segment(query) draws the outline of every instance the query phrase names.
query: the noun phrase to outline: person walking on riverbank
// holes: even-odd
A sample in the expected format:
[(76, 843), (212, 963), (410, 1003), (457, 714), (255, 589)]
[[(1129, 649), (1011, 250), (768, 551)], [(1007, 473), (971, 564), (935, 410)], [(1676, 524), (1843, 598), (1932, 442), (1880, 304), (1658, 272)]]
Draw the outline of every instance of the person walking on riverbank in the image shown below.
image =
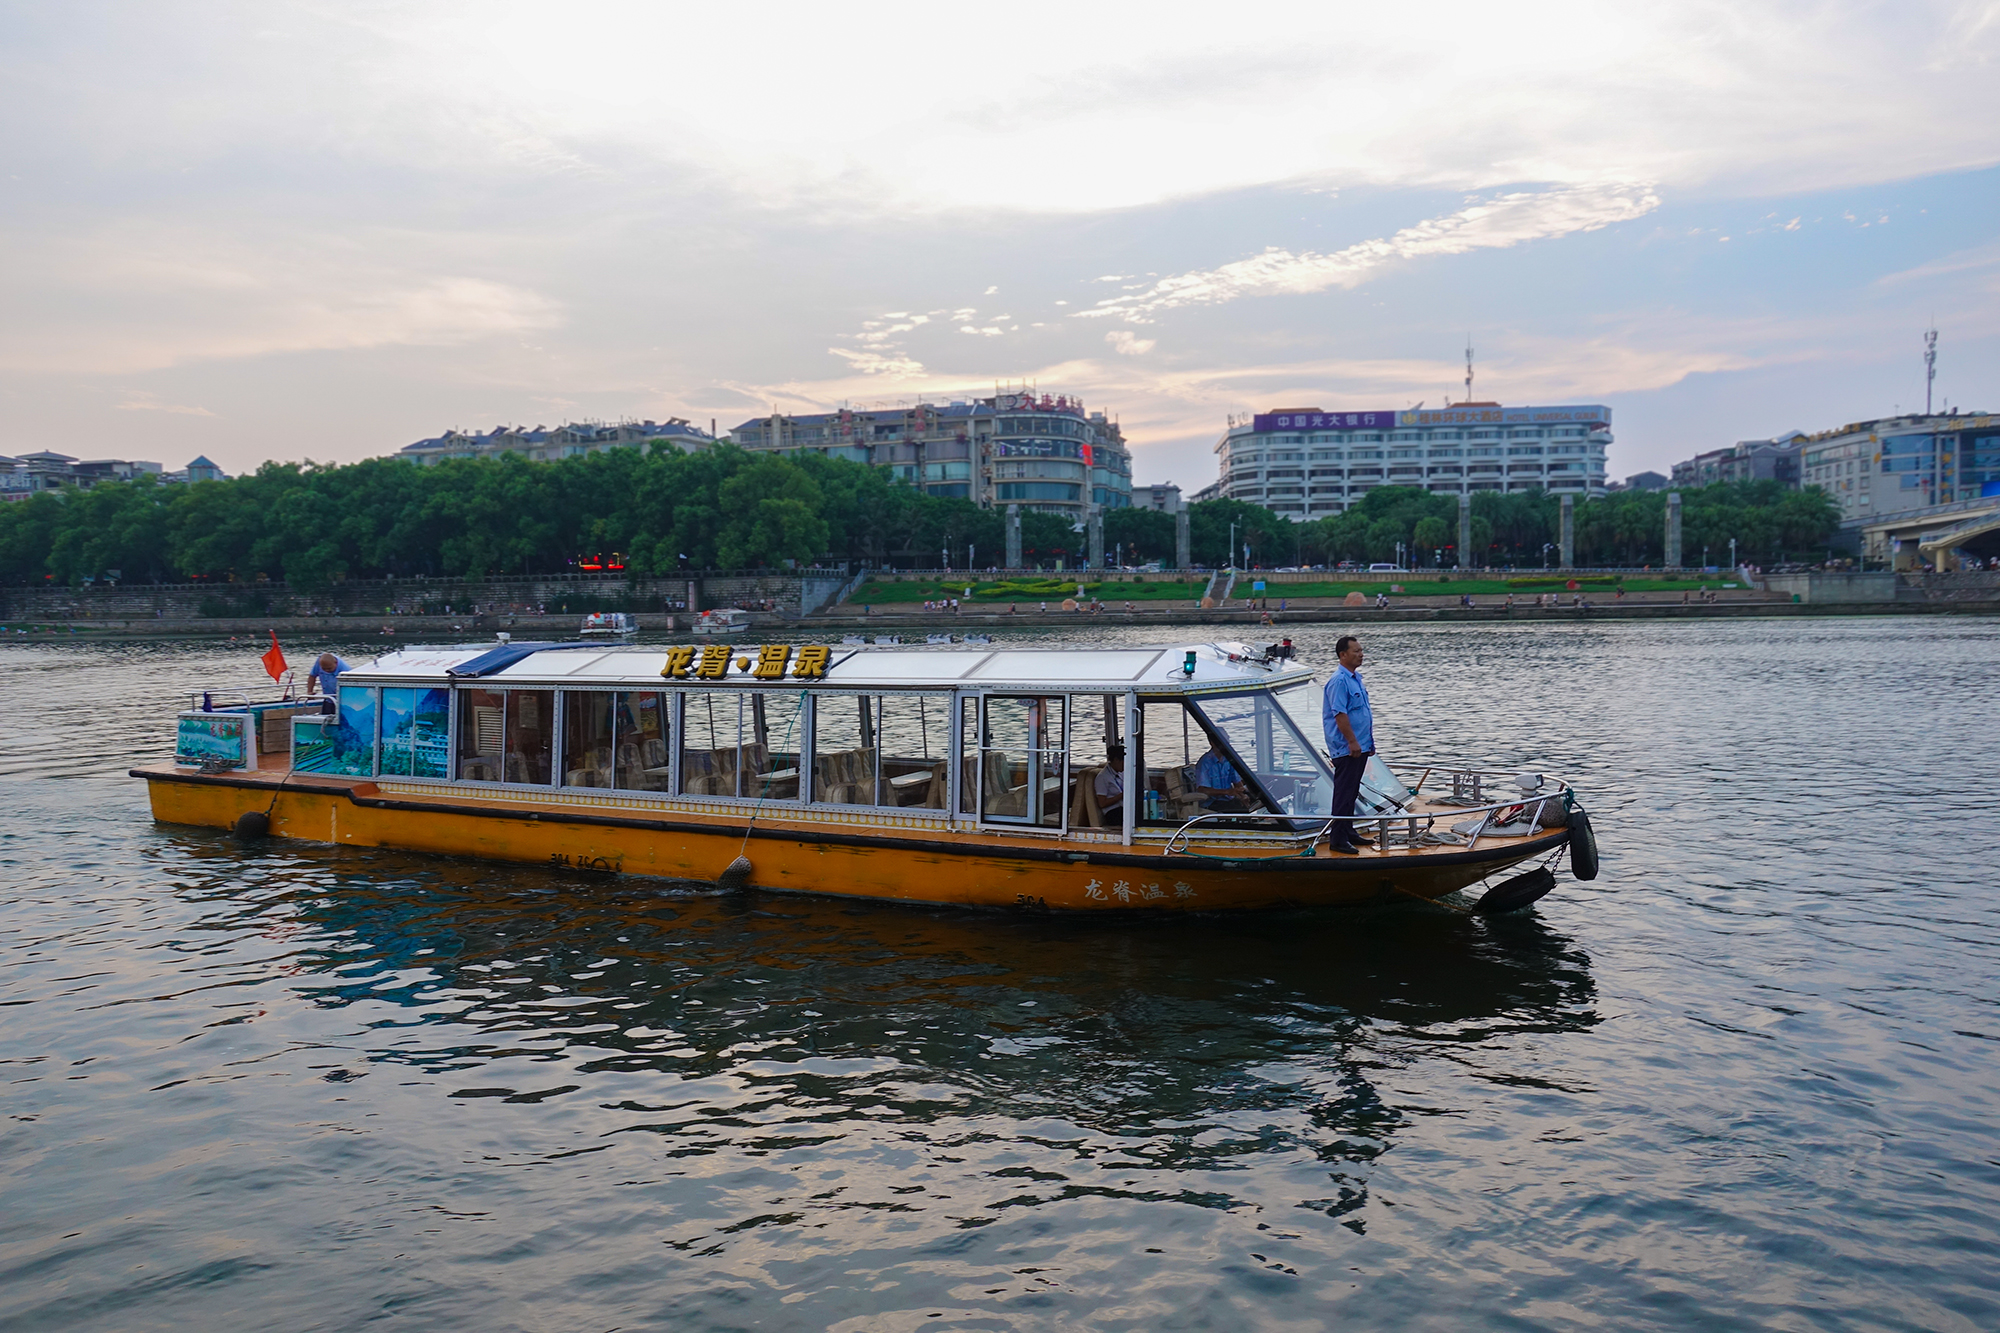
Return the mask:
[(1323, 727), (1334, 772), (1331, 814), (1336, 819), (1329, 834), (1331, 849), (1341, 853), (1359, 853), (1352, 821), (1343, 817), (1353, 815), (1366, 762), (1374, 752), (1371, 704), (1359, 672), (1364, 659), (1362, 644), (1353, 636), (1342, 636), (1335, 645), (1339, 666), (1328, 681), (1323, 694)]

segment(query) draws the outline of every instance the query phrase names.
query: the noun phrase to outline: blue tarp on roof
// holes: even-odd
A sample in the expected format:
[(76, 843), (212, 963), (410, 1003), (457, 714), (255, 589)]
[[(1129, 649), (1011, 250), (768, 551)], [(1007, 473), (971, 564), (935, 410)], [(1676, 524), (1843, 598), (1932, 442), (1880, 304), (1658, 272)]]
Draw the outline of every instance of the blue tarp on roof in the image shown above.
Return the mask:
[(496, 674), (539, 651), (594, 649), (601, 652), (605, 650), (604, 645), (598, 642), (571, 641), (567, 642), (535, 642), (502, 644), (480, 655), (449, 669), (446, 674), (452, 678), (479, 678)]

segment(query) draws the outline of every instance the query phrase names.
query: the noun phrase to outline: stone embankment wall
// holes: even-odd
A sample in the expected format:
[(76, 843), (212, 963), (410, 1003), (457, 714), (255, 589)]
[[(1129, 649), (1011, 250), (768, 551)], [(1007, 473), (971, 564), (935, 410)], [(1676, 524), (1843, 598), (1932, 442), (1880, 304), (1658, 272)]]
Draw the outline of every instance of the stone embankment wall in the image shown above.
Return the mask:
[(0, 587), (0, 618), (43, 621), (249, 619), (343, 615), (446, 615), (525, 612), (541, 606), (552, 613), (567, 603), (569, 614), (618, 610), (639, 613), (685, 613), (692, 593), (696, 610), (730, 606), (755, 607), (794, 617), (816, 611), (845, 586), (848, 576), (837, 570), (796, 573), (736, 573), (666, 577), (564, 576), (470, 580), (422, 579), (350, 580), (316, 593), (297, 592), (284, 583), (199, 583), (164, 585), (101, 585), (86, 587)]
[(1807, 571), (1766, 576), (1764, 584), (1771, 592), (1817, 605), (1864, 604), (2000, 604), (2000, 571), (1968, 571), (1951, 573), (1870, 571), (1860, 572)]
[(1987, 570), (1946, 573), (1898, 574), (1895, 600), (1925, 602), (1977, 602), (2000, 603), (2000, 571)]
[(1763, 583), (1770, 592), (1796, 597), (1802, 602), (1812, 604), (1869, 603), (1874, 604), (1893, 602), (1897, 597), (1897, 576), (1891, 571), (1859, 573), (1810, 571), (1766, 576)]

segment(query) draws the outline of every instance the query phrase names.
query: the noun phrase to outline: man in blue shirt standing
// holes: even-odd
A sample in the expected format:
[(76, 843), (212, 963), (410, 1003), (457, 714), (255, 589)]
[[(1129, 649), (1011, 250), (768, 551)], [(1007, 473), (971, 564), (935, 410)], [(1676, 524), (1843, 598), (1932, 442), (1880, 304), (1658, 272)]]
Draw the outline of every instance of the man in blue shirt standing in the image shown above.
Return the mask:
[[(1363, 648), (1355, 636), (1342, 636), (1335, 644), (1339, 665), (1325, 687), (1323, 699), (1323, 726), (1334, 773), (1331, 813), (1335, 817), (1352, 816), (1368, 758), (1373, 754), (1372, 714), (1367, 691), (1358, 673), (1363, 661)], [(1333, 851), (1358, 854), (1353, 823), (1343, 820), (1333, 825), (1329, 838)]]
[(339, 675), (350, 668), (348, 664), (331, 652), (320, 655), (308, 677), (307, 697), (311, 698), (316, 693), (323, 693), (326, 697), (324, 711), (330, 714), (335, 711), (337, 704)]

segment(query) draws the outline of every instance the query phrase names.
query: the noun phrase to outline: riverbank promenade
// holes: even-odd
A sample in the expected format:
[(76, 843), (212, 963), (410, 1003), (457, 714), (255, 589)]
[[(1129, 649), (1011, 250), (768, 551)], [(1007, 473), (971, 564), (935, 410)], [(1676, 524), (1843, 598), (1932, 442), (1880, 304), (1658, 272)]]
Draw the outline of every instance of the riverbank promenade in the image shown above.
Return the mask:
[[(1468, 608), (1452, 597), (1399, 597), (1385, 607), (1327, 601), (1204, 609), (1158, 604), (1106, 602), (1101, 609), (1041, 610), (1038, 603), (1014, 608), (967, 607), (957, 613), (903, 605), (875, 608), (843, 604), (811, 617), (754, 612), (745, 639), (772, 633), (793, 637), (899, 636), (906, 644), (933, 634), (987, 633), (1098, 624), (1198, 631), (1235, 638), (1281, 633), (1286, 626), (1340, 625), (1363, 629), (1370, 625), (1427, 622), (1488, 623), (1630, 620), (1696, 621), (1927, 614), (2000, 614), (2000, 600), (1804, 603), (1774, 593), (1736, 592), (1682, 603), (1676, 593), (1574, 603), (1569, 595), (1553, 607), (1518, 598), (1510, 609), (1503, 601), (1478, 599)], [(0, 624), (9, 640), (86, 637), (103, 639), (266, 638), (273, 632), (288, 641), (305, 635), (322, 640), (418, 643), (459, 640), (505, 632), (517, 639), (559, 640), (578, 636), (580, 616), (501, 614), (450, 617), (333, 615), (312, 617), (25, 621)], [(691, 622), (687, 614), (637, 614), (641, 636), (648, 640), (686, 636)]]

